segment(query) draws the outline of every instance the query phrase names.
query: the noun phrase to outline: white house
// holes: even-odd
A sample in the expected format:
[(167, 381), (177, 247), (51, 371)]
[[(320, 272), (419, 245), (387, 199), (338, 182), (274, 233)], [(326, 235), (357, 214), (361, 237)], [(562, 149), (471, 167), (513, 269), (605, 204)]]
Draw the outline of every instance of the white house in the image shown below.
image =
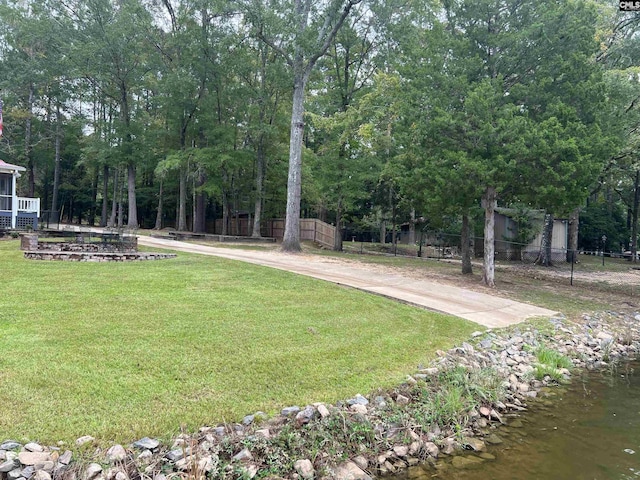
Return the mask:
[(31, 228), (36, 229), (38, 224), (38, 219), (40, 215), (40, 199), (19, 197), (16, 194), (16, 181), (20, 176), (20, 172), (27, 170), (23, 167), (9, 164), (0, 159), (0, 229), (26, 229)]

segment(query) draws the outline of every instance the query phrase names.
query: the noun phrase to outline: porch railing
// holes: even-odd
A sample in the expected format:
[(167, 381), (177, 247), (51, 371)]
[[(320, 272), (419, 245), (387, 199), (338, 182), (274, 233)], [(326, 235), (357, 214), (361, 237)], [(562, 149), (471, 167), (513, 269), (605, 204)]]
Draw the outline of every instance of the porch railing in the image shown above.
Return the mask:
[(17, 197), (18, 205), (18, 209), (17, 207), (18, 212), (37, 213), (38, 218), (40, 215), (40, 198), (33, 198)]

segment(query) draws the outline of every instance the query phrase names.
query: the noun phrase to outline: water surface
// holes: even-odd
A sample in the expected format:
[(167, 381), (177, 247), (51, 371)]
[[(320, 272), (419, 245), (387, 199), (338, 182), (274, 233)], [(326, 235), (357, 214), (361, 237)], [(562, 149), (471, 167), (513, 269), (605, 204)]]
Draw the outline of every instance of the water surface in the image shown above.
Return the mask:
[(496, 460), (484, 460), (480, 465), (465, 469), (455, 468), (450, 465), (451, 458), (445, 459), (437, 470), (428, 466), (412, 469), (390, 479), (426, 479), (431, 478), (451, 480), (492, 479), (497, 480), (532, 479), (569, 480), (640, 479), (640, 363), (628, 363), (607, 372), (590, 372), (574, 378), (570, 386), (551, 391), (551, 396), (539, 401), (509, 426), (496, 430), (497, 435), (504, 440), (504, 444), (488, 447), (486, 452), (494, 456)]

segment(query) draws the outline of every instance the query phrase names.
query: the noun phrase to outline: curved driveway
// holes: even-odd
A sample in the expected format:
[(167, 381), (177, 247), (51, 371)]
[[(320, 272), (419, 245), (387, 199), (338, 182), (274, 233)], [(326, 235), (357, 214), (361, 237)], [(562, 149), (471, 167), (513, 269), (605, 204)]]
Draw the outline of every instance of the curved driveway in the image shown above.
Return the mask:
[(429, 280), (404, 277), (397, 275), (383, 274), (358, 266), (341, 264), (313, 255), (303, 255), (287, 254), (275, 251), (263, 251), (221, 248), (188, 243), (179, 241), (140, 236), (137, 241), (140, 245), (215, 256), (280, 269), (381, 295), (432, 310), (450, 314), (470, 320), (486, 327), (503, 327), (521, 322), (531, 317), (550, 317), (557, 313), (550, 310), (519, 302)]

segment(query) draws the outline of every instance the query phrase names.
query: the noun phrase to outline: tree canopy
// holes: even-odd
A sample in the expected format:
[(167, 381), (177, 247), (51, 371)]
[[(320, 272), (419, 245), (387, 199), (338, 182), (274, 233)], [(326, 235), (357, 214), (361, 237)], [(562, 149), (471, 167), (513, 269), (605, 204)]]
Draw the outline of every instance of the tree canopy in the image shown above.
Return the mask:
[[(57, 211), (67, 221), (262, 236), (266, 219), (286, 217), (285, 250), (299, 250), (299, 217), (317, 217), (336, 225), (336, 249), (340, 249), (344, 231), (367, 233), (369, 239), (396, 241), (402, 224), (414, 230), (418, 223), (463, 232), (462, 246), (467, 248), (481, 206), (485, 213), (485, 282), (493, 286), (493, 216), (496, 206), (519, 205), (565, 218), (576, 215), (590, 200), (585, 229), (599, 217), (594, 205), (615, 202), (615, 212), (628, 211), (631, 250), (636, 251), (640, 197), (638, 152), (640, 124), (640, 20), (601, 1), (448, 0), (438, 3), (403, 0), (101, 0), (56, 2), (52, 0), (0, 0), (0, 95), (4, 103), (4, 134), (0, 139), (0, 157), (28, 168), (20, 186), (22, 195), (40, 196), (47, 210)], [(471, 272), (470, 250), (463, 248), (463, 271)]]

